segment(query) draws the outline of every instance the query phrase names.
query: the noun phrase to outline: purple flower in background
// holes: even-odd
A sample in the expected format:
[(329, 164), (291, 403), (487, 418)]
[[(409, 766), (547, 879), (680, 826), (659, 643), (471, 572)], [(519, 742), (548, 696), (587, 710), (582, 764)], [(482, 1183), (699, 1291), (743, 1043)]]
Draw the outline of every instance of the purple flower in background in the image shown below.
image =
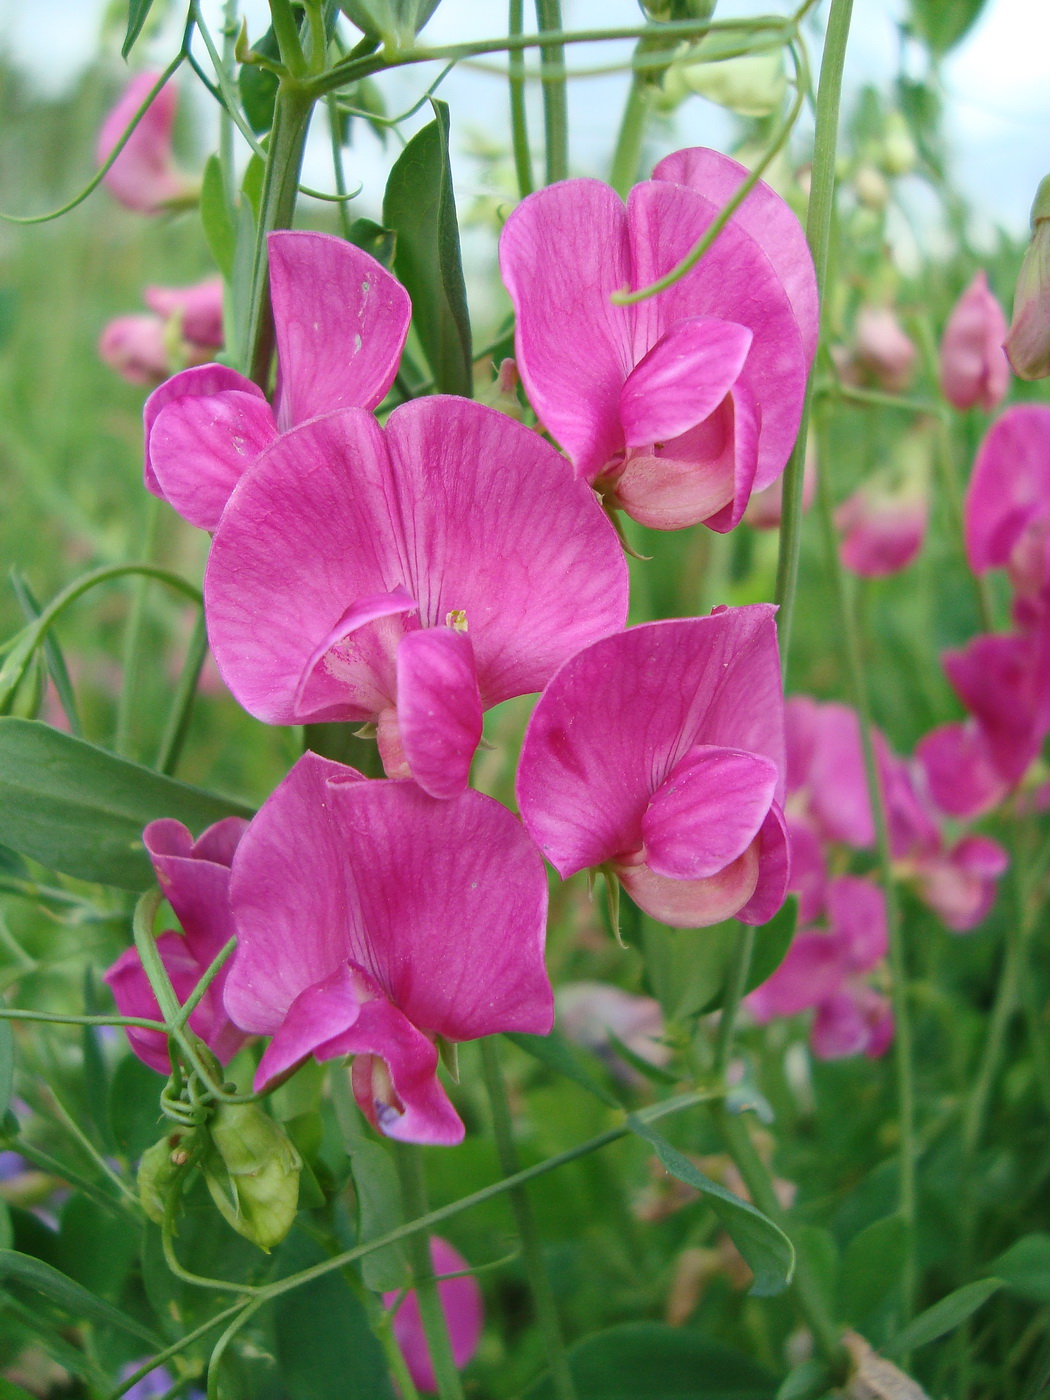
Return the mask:
[[(102, 181), (113, 196), (128, 209), (147, 214), (158, 214), (171, 204), (185, 200), (194, 190), (193, 182), (175, 166), (172, 148), (172, 135), (178, 102), (177, 88), (169, 81), (155, 97)], [(103, 122), (97, 142), (96, 159), (100, 165), (107, 159), (160, 75), (154, 72), (142, 72), (133, 77), (116, 105)]]
[(376, 408), (395, 378), (412, 312), (408, 294), (384, 267), (371, 256), (342, 239), (320, 233), (280, 231), (268, 236), (270, 284), (278, 352), (278, 382), (273, 410), (256, 384), (226, 366), (211, 364), (176, 375), (153, 393), (144, 407), (145, 485), (194, 525), (214, 531), (230, 494), (249, 464), (278, 434), (312, 417), (346, 407)]
[(541, 696), (526, 731), (517, 781), (518, 802), (527, 830), (562, 877), (608, 864), (640, 908), (674, 927), (703, 927), (733, 916), (758, 925), (771, 918), (783, 901), (788, 877), (787, 837), (781, 808), (784, 766), (783, 704), (772, 606), (721, 609), (707, 617), (649, 623), (593, 644), (564, 663)]
[(671, 1049), (663, 1043), (664, 1023), (660, 1003), (653, 998), (631, 994), (614, 985), (590, 981), (563, 983), (556, 991), (557, 1020), (559, 1028), (568, 1039), (590, 1050), (604, 1060), (618, 1077), (632, 1083), (640, 1081), (641, 1076), (618, 1052), (609, 1033), (641, 1058), (656, 1066), (664, 1065), (671, 1056)]
[(717, 152), (697, 148), (674, 153), (655, 167), (654, 178), (633, 187), (625, 206), (612, 189), (596, 180), (574, 178), (528, 195), (508, 218), (500, 242), (500, 268), (516, 311), (516, 360), (528, 396), (541, 421), (571, 458), (579, 475), (596, 486), (608, 501), (645, 525), (670, 530), (701, 521), (723, 533), (739, 523), (751, 492), (767, 486), (782, 472), (797, 432), (807, 371), (815, 350), (818, 314), (812, 262), (797, 219), (780, 197), (760, 182), (696, 266), (665, 291), (634, 305), (619, 307), (609, 301), (614, 290), (646, 286), (681, 262), (746, 175), (744, 167)]
[[(168, 930), (157, 939), (157, 948), (180, 1003), (184, 1003), (212, 961), (234, 933), (229, 896), (231, 861), (248, 823), (233, 816), (208, 827), (196, 841), (182, 824), (169, 818), (150, 822), (142, 836), (162, 889), (182, 925), (183, 935)], [(189, 1025), (225, 1065), (245, 1041), (245, 1035), (230, 1021), (223, 1007), (223, 989), (231, 963), (226, 962), (189, 1018)], [(162, 1020), (162, 1015), (135, 948), (127, 949), (104, 975), (122, 1015)], [(167, 1038), (161, 1031), (127, 1027), (127, 1037), (135, 1054), (147, 1065), (165, 1075), (171, 1072)]]
[(509, 1030), (546, 1035), (553, 1023), (553, 1000), (543, 961), (548, 886), (541, 861), (517, 820), (496, 801), (470, 790), (449, 801), (435, 801), (413, 783), (364, 780), (356, 771), (307, 752), (262, 807), (239, 844), (230, 889), (239, 950), (224, 989), (227, 1013), (244, 1031), (273, 1036), (255, 1075), (255, 1089), (264, 1090), (312, 1054), (318, 1061), (353, 1054), (353, 1093), (371, 1123), (389, 1136), (409, 1141), (448, 1144), (461, 1140), (464, 1127), (437, 1078), (437, 1035), (458, 1042)]
[[(465, 1258), (445, 1240), (435, 1236), (430, 1238), (430, 1254), (435, 1276), (463, 1273), (463, 1277), (451, 1279), (441, 1278), (438, 1291), (448, 1330), (454, 1363), (460, 1370), (467, 1365), (477, 1350), (483, 1324), (483, 1305), (481, 1291), (474, 1277), (465, 1272), (471, 1267)], [(393, 1320), (393, 1331), (413, 1381), (418, 1389), (432, 1393), (438, 1388), (424, 1331), (416, 1291), (410, 1288), (397, 1308)], [(400, 1295), (397, 1290), (384, 1294), (383, 1301), (388, 1308), (393, 1306)]]
[(371, 414), (351, 409), (325, 415), (286, 433), (260, 457), (234, 494), (214, 540), (205, 581), (209, 637), (224, 681), (247, 711), (268, 723), (374, 722), (388, 776), (412, 777), (432, 796), (449, 797), (465, 789), (485, 710), (507, 698), (540, 690), (560, 663), (591, 641), (622, 628), (627, 612), (627, 570), (618, 539), (586, 483), (575, 479), (564, 459), (528, 429), (496, 411), (462, 399), (434, 395), (395, 409), (382, 430)]

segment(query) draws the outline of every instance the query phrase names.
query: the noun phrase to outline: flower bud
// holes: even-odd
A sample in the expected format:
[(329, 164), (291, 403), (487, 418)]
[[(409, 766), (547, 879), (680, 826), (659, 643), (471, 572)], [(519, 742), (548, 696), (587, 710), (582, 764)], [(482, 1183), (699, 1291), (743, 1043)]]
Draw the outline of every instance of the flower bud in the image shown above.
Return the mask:
[(782, 52), (779, 48), (773, 51), (726, 58), (718, 57), (727, 48), (724, 36), (711, 34), (689, 50), (688, 60), (673, 66), (679, 69), (682, 81), (691, 91), (743, 116), (762, 117), (778, 112), (782, 106), (787, 91)]
[(899, 392), (908, 387), (913, 375), (917, 354), (916, 347), (902, 329), (894, 311), (890, 307), (866, 305), (858, 312), (855, 330), (855, 357), (858, 364), (884, 389), (890, 392)]
[(178, 1172), (189, 1158), (194, 1134), (175, 1131), (167, 1134), (142, 1154), (137, 1175), (139, 1199), (148, 1218), (158, 1224), (162, 1223), (170, 1193), (175, 1185)]
[(98, 344), (98, 354), (103, 361), (130, 383), (152, 387), (159, 385), (169, 375), (169, 361), (165, 336), (165, 323), (157, 316), (149, 314), (119, 316), (109, 322), (104, 328)]
[(906, 174), (913, 170), (917, 162), (918, 153), (907, 122), (903, 115), (897, 111), (890, 111), (886, 117), (882, 141), (880, 148), (880, 165), (887, 174), (898, 176)]
[(1018, 377), (1029, 381), (1050, 376), (1050, 175), (1040, 183), (1032, 209), (1032, 238), (1022, 263), (1015, 294), (1012, 321), (1004, 345), (1011, 366)]
[[(178, 102), (177, 88), (170, 82), (163, 86), (135, 127), (103, 179), (103, 183), (115, 198), (128, 209), (147, 214), (157, 214), (195, 198), (195, 184), (175, 166), (172, 145), (172, 134)], [(143, 71), (133, 78), (103, 124), (99, 134), (96, 156), (99, 165), (107, 160), (152, 89), (158, 74)]]
[(517, 394), (517, 387), (520, 381), (516, 363), (513, 358), (506, 358), (500, 363), (495, 379), (491, 385), (477, 394), (478, 401), (520, 422), (524, 420), (524, 410)]
[(954, 307), (946, 326), (940, 349), (940, 385), (945, 398), (958, 409), (967, 409), (977, 404), (986, 412), (990, 412), (1001, 402), (1008, 388), (1009, 366), (1002, 347), (1006, 328), (1005, 316), (997, 300), (988, 288), (986, 274), (980, 270)]
[(855, 175), (853, 183), (858, 201), (867, 209), (878, 212), (884, 209), (889, 199), (890, 191), (889, 186), (883, 174), (872, 165), (867, 164), (860, 166)]
[(205, 1178), (214, 1202), (230, 1225), (239, 1233), (267, 1252), (287, 1235), (296, 1215), (302, 1161), (296, 1149), (277, 1123), (256, 1104), (220, 1104), (207, 1126), (214, 1149), (204, 1164)]

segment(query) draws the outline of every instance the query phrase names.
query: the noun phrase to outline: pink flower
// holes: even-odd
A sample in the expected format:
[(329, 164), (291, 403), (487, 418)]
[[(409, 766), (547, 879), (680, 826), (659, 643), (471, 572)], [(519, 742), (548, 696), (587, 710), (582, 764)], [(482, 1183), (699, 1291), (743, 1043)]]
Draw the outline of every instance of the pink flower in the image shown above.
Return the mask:
[(909, 386), (913, 377), (917, 352), (915, 345), (904, 332), (893, 310), (889, 307), (868, 305), (860, 307), (855, 324), (855, 358), (857, 363), (881, 387), (890, 392), (901, 392)]
[[(147, 214), (162, 213), (165, 207), (186, 199), (193, 192), (193, 183), (175, 166), (172, 148), (172, 134), (178, 101), (177, 89), (169, 83), (162, 88), (147, 110), (103, 179), (103, 183), (120, 203), (132, 210)], [(105, 162), (158, 79), (158, 73), (144, 72), (133, 77), (114, 108), (105, 119), (98, 137), (96, 159), (99, 165)]]
[(702, 927), (732, 916), (757, 924), (767, 921), (783, 902), (788, 876), (788, 850), (781, 808), (784, 764), (783, 712), (773, 608), (755, 604), (698, 618), (649, 623), (594, 643), (567, 661), (548, 683), (526, 730), (517, 783), (518, 804), (527, 830), (563, 878), (583, 869), (608, 865), (637, 904), (654, 917), (676, 927)]
[(1044, 178), (1039, 185), (1031, 212), (1032, 238), (1024, 258), (1016, 287), (1012, 320), (1004, 346), (1014, 373), (1024, 380), (1036, 380), (1050, 375), (1050, 178)]
[(268, 235), (270, 279), (278, 353), (278, 385), (273, 411), (257, 385), (226, 366), (210, 364), (175, 375), (153, 393), (144, 407), (145, 485), (197, 527), (214, 530), (233, 489), (249, 464), (284, 431), (314, 416), (345, 407), (376, 408), (395, 378), (411, 315), (410, 300), (401, 285), (370, 255), (339, 238), (318, 233), (281, 231)]
[(745, 1003), (758, 1023), (815, 1008), (816, 1014), (811, 1031), (811, 1045), (818, 1058), (831, 1059), (859, 1053), (878, 1058), (892, 1041), (893, 1025), (889, 1003), (862, 980), (886, 957), (889, 948), (883, 891), (864, 878), (846, 875), (830, 880), (827, 887), (827, 930), (812, 928), (797, 933), (783, 962), (768, 980), (747, 996)]
[(966, 547), (971, 568), (979, 574), (993, 567), (1007, 567), (1016, 595), (1014, 612), (1019, 625), (1031, 626), (1044, 610), (1042, 596), (1050, 575), (1050, 407), (1026, 404), (1009, 407), (990, 428), (980, 447), (966, 495), (965, 508)]
[(955, 306), (946, 325), (940, 348), (940, 384), (945, 398), (957, 408), (965, 410), (978, 404), (985, 412), (991, 412), (1005, 396), (1009, 383), (1010, 369), (1003, 347), (1007, 326), (1001, 306), (988, 287), (984, 270), (978, 272)]
[(916, 748), (916, 757), (922, 769), (927, 789), (933, 802), (940, 811), (959, 819), (973, 819), (993, 810), (1005, 798), (1010, 786), (997, 771), (982, 730), (972, 718), (963, 723), (953, 723), (938, 727), (922, 738)]
[(788, 696), (785, 707), (789, 809), (793, 823), (796, 815), (804, 818), (823, 841), (844, 843), (860, 850), (874, 844), (874, 825), (871, 810), (859, 722), (855, 710), (838, 702), (820, 703), (807, 695)]
[(657, 1066), (665, 1064), (672, 1054), (670, 1048), (663, 1043), (664, 1023), (660, 1004), (653, 998), (631, 994), (613, 985), (590, 981), (562, 983), (556, 994), (558, 1027), (568, 1039), (590, 1050), (603, 1059), (617, 1076), (630, 1082), (638, 1081), (641, 1077), (619, 1053), (610, 1038), (610, 1033), (641, 1058)]
[[(454, 1362), (460, 1370), (467, 1365), (477, 1350), (483, 1323), (483, 1308), (481, 1291), (474, 1277), (466, 1274), (461, 1278), (443, 1279), (438, 1283), (438, 1291), (448, 1330)], [(420, 1390), (432, 1392), (438, 1388), (425, 1336), (416, 1291), (412, 1289), (407, 1292), (394, 1314), (393, 1327), (395, 1336), (415, 1385)], [(437, 1276), (464, 1272), (471, 1266), (446, 1240), (435, 1236), (430, 1238), (430, 1252), (433, 1269)], [(400, 1296), (397, 1290), (384, 1294), (383, 1303), (390, 1309)]]
[[(780, 528), (782, 514), (784, 477), (780, 476), (767, 487), (752, 494), (743, 517), (745, 523), (756, 529), (769, 530)], [(807, 512), (811, 507), (815, 494), (817, 478), (817, 466), (815, 453), (810, 442), (807, 446), (803, 469), (802, 512)]]
[(377, 1129), (400, 1140), (449, 1144), (461, 1140), (464, 1128), (437, 1077), (436, 1035), (459, 1042), (507, 1030), (546, 1035), (553, 1023), (553, 1000), (543, 961), (547, 889), (542, 863), (516, 819), (498, 803), (471, 790), (448, 802), (435, 802), (413, 783), (363, 780), (357, 772), (307, 752), (254, 817), (237, 853), (230, 890), (239, 950), (224, 991), (227, 1013), (244, 1030), (273, 1037), (258, 1067), (254, 1086), (262, 1091), (312, 1054), (318, 1061), (353, 1054), (352, 1088), (362, 1110)]
[[(182, 824), (170, 818), (152, 821), (142, 835), (162, 889), (182, 925), (183, 935), (167, 931), (157, 939), (158, 950), (180, 1003), (184, 1003), (212, 961), (234, 933), (229, 894), (231, 862), (248, 823), (233, 816), (208, 827), (196, 841)], [(189, 1026), (225, 1065), (246, 1039), (225, 1013), (222, 997), (231, 964), (226, 962), (189, 1018)], [(160, 1009), (144, 972), (137, 950), (133, 946), (125, 951), (104, 975), (121, 1015), (163, 1020)], [(128, 1027), (127, 1037), (136, 1056), (165, 1076), (171, 1072), (167, 1038), (162, 1032)]]
[(224, 342), (223, 323), (223, 282), (221, 277), (214, 277), (186, 287), (171, 287), (149, 286), (145, 289), (144, 300), (148, 308), (165, 322), (178, 316), (181, 338), (195, 346), (212, 349), (221, 348)]
[(663, 292), (634, 306), (616, 307), (608, 299), (616, 289), (645, 286), (677, 265), (708, 227), (747, 171), (714, 151), (696, 149), (677, 152), (657, 165), (653, 179), (635, 186), (625, 207), (612, 189), (595, 180), (568, 180), (529, 195), (508, 218), (500, 242), (501, 271), (517, 313), (516, 360), (527, 394), (542, 422), (571, 458), (580, 477), (595, 484), (611, 503), (646, 525), (670, 530), (701, 521), (723, 533), (739, 522), (752, 490), (766, 487), (781, 473), (796, 436), (807, 370), (815, 349), (818, 318), (813, 268), (801, 229), (786, 203), (760, 182), (695, 268)]
[(1029, 633), (978, 636), (960, 650), (946, 652), (942, 659), (950, 683), (979, 726), (990, 761), (1003, 782), (1012, 787), (1018, 782), (1039, 753), (1046, 735), (1050, 732), (1050, 617), (1044, 617), (1037, 630)]
[(926, 532), (929, 508), (929, 499), (925, 484), (917, 480), (903, 480), (896, 473), (872, 477), (835, 510), (835, 523), (843, 536), (840, 546), (840, 556), (844, 567), (864, 577), (883, 577), (899, 571), (911, 563), (920, 551)]
[(154, 386), (162, 382), (169, 372), (169, 356), (164, 323), (156, 315), (134, 314), (115, 318), (107, 323), (98, 342), (98, 353), (103, 362), (132, 384)]
[(541, 688), (561, 662), (592, 640), (623, 628), (627, 606), (627, 570), (614, 530), (585, 482), (574, 479), (567, 462), (530, 430), (489, 408), (461, 399), (434, 395), (398, 407), (381, 430), (372, 415), (352, 408), (314, 419), (282, 435), (245, 475), (225, 511), (213, 545), (205, 582), (209, 634), (220, 673), (239, 702), (258, 719), (281, 724), (327, 721), (375, 722), (388, 776), (412, 776), (433, 796), (451, 796), (465, 788), (485, 708)]

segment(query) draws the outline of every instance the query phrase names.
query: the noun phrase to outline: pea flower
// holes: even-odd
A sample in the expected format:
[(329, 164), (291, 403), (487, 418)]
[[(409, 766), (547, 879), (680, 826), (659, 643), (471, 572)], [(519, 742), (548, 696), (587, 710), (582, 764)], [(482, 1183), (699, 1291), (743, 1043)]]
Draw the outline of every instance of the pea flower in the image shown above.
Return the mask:
[(821, 703), (807, 695), (792, 695), (785, 701), (788, 807), (789, 814), (806, 822), (822, 842), (840, 842), (860, 850), (874, 844), (874, 825), (870, 805), (859, 721), (854, 709), (837, 702)]
[(1019, 378), (1030, 381), (1050, 376), (1050, 177), (1045, 177), (1038, 187), (1031, 213), (1032, 237), (1024, 258), (1016, 287), (1012, 319), (1004, 345), (1012, 369)]
[(1039, 753), (1050, 728), (1050, 616), (1033, 632), (977, 636), (962, 649), (946, 652), (941, 659), (949, 681), (979, 727), (994, 769), (1010, 788), (1018, 783)]
[(854, 357), (857, 365), (882, 388), (890, 392), (900, 392), (909, 386), (913, 377), (917, 355), (916, 347), (903, 330), (891, 307), (866, 305), (860, 308), (856, 319)]
[(223, 343), (222, 278), (211, 278), (187, 287), (146, 287), (143, 297), (151, 313), (122, 316), (110, 321), (103, 330), (98, 346), (100, 358), (129, 382), (156, 387), (168, 376), (173, 358), (183, 365), (193, 366), (205, 364)]
[(902, 476), (896, 469), (870, 477), (835, 510), (835, 524), (842, 533), (840, 556), (844, 567), (863, 577), (885, 577), (906, 568), (917, 556), (925, 539), (929, 510), (929, 496), (926, 481), (919, 475)]
[(664, 1023), (660, 1004), (654, 998), (632, 994), (614, 985), (592, 981), (565, 982), (557, 989), (556, 1000), (559, 1030), (570, 1040), (585, 1047), (603, 1060), (617, 1077), (630, 1083), (641, 1082), (641, 1076), (617, 1050), (610, 1034), (641, 1058), (656, 1066), (663, 1066), (671, 1057), (671, 1049), (663, 1043)]
[(437, 802), (412, 783), (365, 780), (354, 770), (307, 752), (257, 813), (239, 847), (231, 881), (231, 902), (238, 938), (237, 956), (225, 986), (226, 1011), (241, 1029), (273, 1037), (258, 1066), (254, 1086), (261, 1091), (312, 1055), (319, 1061), (353, 1054), (352, 1083), (357, 1102), (377, 1130), (400, 1140), (452, 1144), (463, 1138), (463, 1125), (437, 1078), (437, 1036), (456, 1042), (510, 1030), (546, 1035), (553, 1023), (553, 1000), (543, 961), (547, 889), (542, 863), (516, 819), (497, 802), (471, 790), (448, 802)]
[[(178, 103), (177, 88), (170, 83), (162, 87), (131, 134), (102, 181), (116, 199), (128, 209), (146, 214), (159, 214), (166, 208), (187, 200), (194, 192), (194, 183), (175, 166), (172, 145), (172, 134)], [(100, 166), (106, 161), (159, 77), (156, 72), (142, 72), (134, 76), (100, 128), (95, 158)]]
[(164, 324), (157, 315), (131, 314), (112, 319), (104, 327), (98, 343), (99, 358), (129, 383), (153, 387), (161, 383), (169, 372), (170, 360)]
[(963, 722), (954, 722), (936, 728), (922, 738), (916, 747), (916, 754), (930, 798), (941, 812), (958, 819), (973, 819), (993, 810), (1007, 795), (1010, 785), (997, 770), (981, 726), (971, 717)]
[(1020, 626), (1033, 626), (1044, 610), (1043, 593), (1050, 579), (1050, 406), (1028, 404), (1011, 406), (993, 424), (981, 443), (967, 491), (964, 510), (967, 554), (971, 568), (979, 575), (994, 567), (1006, 567), (1015, 593), (1014, 617)]
[(946, 325), (940, 348), (940, 385), (945, 398), (955, 407), (963, 410), (979, 405), (986, 413), (994, 410), (1005, 396), (1009, 384), (1010, 368), (1002, 346), (1007, 330), (1004, 312), (988, 285), (984, 270), (978, 272), (953, 309)]
[(703, 927), (733, 916), (757, 925), (769, 919), (782, 904), (788, 879), (788, 850), (782, 810), (784, 759), (783, 706), (773, 610), (768, 604), (718, 610), (708, 617), (647, 623), (590, 645), (566, 662), (548, 683), (526, 730), (517, 783), (518, 804), (527, 830), (563, 879), (582, 869), (607, 866), (642, 910), (673, 927)]
[(759, 182), (697, 265), (665, 291), (635, 305), (616, 307), (609, 298), (618, 289), (646, 286), (681, 262), (747, 174), (744, 167), (717, 152), (697, 148), (677, 152), (659, 163), (652, 179), (634, 186), (625, 207), (611, 188), (590, 178), (564, 181), (529, 195), (509, 216), (500, 241), (501, 271), (516, 311), (516, 360), (527, 394), (541, 421), (570, 457), (579, 476), (595, 485), (610, 505), (655, 528), (673, 529), (701, 522), (723, 533), (738, 524), (752, 491), (766, 487), (781, 473), (796, 437), (807, 371), (815, 350), (818, 316), (814, 272), (802, 231), (789, 207), (767, 186)]
[(395, 377), (411, 316), (409, 296), (387, 270), (370, 255), (341, 239), (320, 233), (280, 231), (268, 236), (270, 284), (277, 340), (278, 376), (274, 409), (256, 384), (229, 368), (215, 363), (185, 370), (160, 386), (148, 399), (144, 409), (145, 485), (195, 526), (214, 531), (230, 494), (248, 465), (284, 431), (312, 417), (349, 406), (373, 409), (382, 401)]
[(396, 408), (383, 429), (363, 410), (349, 409), (316, 418), (282, 435), (257, 461), (234, 493), (215, 537), (205, 579), (209, 637), (220, 672), (238, 701), (255, 717), (274, 724), (339, 721), (377, 724), (380, 750), (389, 777), (414, 777), (431, 796), (451, 797), (465, 788), (485, 709), (511, 697), (540, 690), (560, 663), (589, 642), (623, 628), (627, 607), (627, 571), (618, 539), (586, 483), (574, 479), (564, 459), (523, 425), (471, 401), (435, 395)]
[(886, 1052), (893, 1038), (893, 1017), (889, 1002), (863, 979), (887, 956), (888, 938), (884, 897), (880, 889), (864, 878), (846, 875), (830, 880), (827, 891), (827, 927), (805, 929), (797, 933), (782, 963), (769, 979), (748, 995), (744, 1003), (760, 1025), (776, 1017), (795, 1015), (810, 1008), (816, 1010), (809, 1039), (817, 1058), (833, 1059), (861, 1053), (875, 1059)]
[[(483, 1323), (482, 1295), (475, 1278), (466, 1272), (470, 1267), (466, 1259), (445, 1239), (435, 1236), (430, 1238), (430, 1253), (433, 1269), (439, 1279), (438, 1292), (449, 1335), (454, 1363), (460, 1370), (467, 1365), (477, 1350)], [(438, 1387), (422, 1322), (416, 1291), (412, 1288), (405, 1295), (393, 1316), (394, 1334), (416, 1388), (433, 1393)], [(384, 1294), (383, 1302), (389, 1309), (402, 1296), (395, 1290)], [(440, 1276), (460, 1273), (463, 1277), (445, 1278)]]
[[(152, 821), (142, 835), (163, 892), (182, 925), (183, 934), (168, 930), (157, 939), (157, 948), (180, 1004), (184, 1003), (216, 956), (234, 933), (229, 900), (230, 868), (235, 852), (248, 824), (242, 818), (230, 817), (208, 827), (196, 841), (182, 824), (170, 818)], [(230, 963), (226, 962), (189, 1018), (189, 1026), (225, 1064), (243, 1044), (245, 1036), (229, 1019), (222, 1004), (223, 988), (229, 972)], [(121, 1015), (163, 1020), (136, 948), (127, 949), (104, 974)], [(128, 1041), (139, 1059), (165, 1076), (170, 1072), (167, 1037), (163, 1032), (127, 1027)]]
[(197, 283), (183, 287), (147, 286), (142, 296), (148, 308), (165, 322), (177, 318), (179, 331), (184, 340), (196, 347), (216, 349), (221, 348), (224, 342), (223, 315), (223, 282), (221, 277), (209, 277)]

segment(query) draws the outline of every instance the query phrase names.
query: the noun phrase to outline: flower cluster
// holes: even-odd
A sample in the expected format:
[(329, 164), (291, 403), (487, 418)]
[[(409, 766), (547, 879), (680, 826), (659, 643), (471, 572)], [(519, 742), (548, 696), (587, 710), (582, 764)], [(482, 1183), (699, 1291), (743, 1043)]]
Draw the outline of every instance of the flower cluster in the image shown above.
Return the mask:
[[(701, 263), (655, 297), (618, 309), (608, 295), (669, 273), (744, 179), (743, 167), (710, 151), (685, 151), (665, 160), (624, 206), (597, 181), (567, 181), (525, 199), (507, 223), (500, 255), (517, 311), (516, 365), (533, 406), (566, 455), (516, 416), (464, 399), (435, 394), (375, 416), (394, 380), (412, 314), (407, 293), (383, 266), (352, 244), (317, 232), (273, 232), (267, 245), (279, 367), (273, 405), (256, 385), (220, 363), (191, 366), (156, 388), (145, 406), (145, 485), (213, 537), (204, 584), (209, 639), (222, 678), (247, 711), (270, 724), (348, 722), (372, 727), (387, 778), (373, 779), (308, 751), (247, 826), (222, 822), (195, 841), (177, 822), (152, 823), (145, 844), (185, 934), (163, 934), (157, 947), (181, 1000), (234, 932), (237, 952), (196, 1007), (189, 1025), (226, 1062), (248, 1035), (268, 1037), (254, 1080), (257, 1091), (273, 1086), (305, 1060), (352, 1056), (356, 1101), (377, 1130), (405, 1141), (456, 1143), (464, 1127), (437, 1074), (440, 1046), (502, 1031), (549, 1032), (554, 1003), (544, 964), (547, 887), (541, 852), (562, 876), (600, 868), (652, 916), (679, 927), (768, 920), (782, 904), (789, 881), (783, 704), (773, 607), (760, 604), (627, 628), (628, 574), (612, 511), (667, 528), (703, 521), (721, 532), (740, 521), (752, 491), (774, 485), (793, 444), (818, 325), (813, 271), (799, 224), (777, 195), (761, 184), (748, 196)], [(525, 735), (516, 788), (522, 820), (468, 786), (486, 710), (512, 697), (542, 692)], [(122, 1011), (157, 1015), (137, 954), (129, 950), (107, 975)], [(133, 1031), (134, 1049), (159, 1071), (167, 1067), (163, 1035)], [(516, 381), (513, 364), (500, 372), (507, 399)]]

